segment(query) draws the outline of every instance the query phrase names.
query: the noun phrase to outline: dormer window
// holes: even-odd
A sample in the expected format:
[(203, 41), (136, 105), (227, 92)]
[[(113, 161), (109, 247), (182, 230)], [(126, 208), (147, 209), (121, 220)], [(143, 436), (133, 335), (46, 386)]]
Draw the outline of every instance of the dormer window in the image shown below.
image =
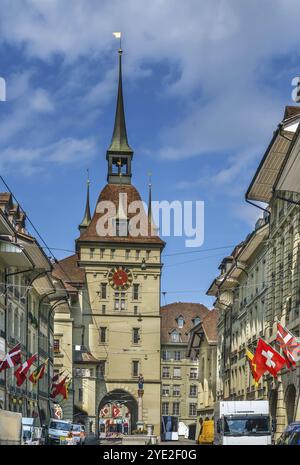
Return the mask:
[(194, 325), (195, 326), (200, 323), (201, 320), (200, 317), (197, 317), (192, 320)]
[(176, 318), (176, 319), (178, 327), (179, 328), (183, 328), (183, 327), (185, 323), (185, 321), (182, 315), (181, 315)]
[(173, 330), (170, 335), (171, 341), (174, 342), (180, 342), (180, 334), (177, 330)]

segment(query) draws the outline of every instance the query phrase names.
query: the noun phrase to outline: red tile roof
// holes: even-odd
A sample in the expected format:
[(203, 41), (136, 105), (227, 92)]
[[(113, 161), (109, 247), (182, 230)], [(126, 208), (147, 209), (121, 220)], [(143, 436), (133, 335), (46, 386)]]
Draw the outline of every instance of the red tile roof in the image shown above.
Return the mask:
[(59, 264), (55, 263), (53, 267), (53, 271), (52, 273), (54, 277), (62, 280), (66, 286), (68, 290), (72, 290), (76, 289), (71, 284), (80, 284), (84, 283), (85, 279), (85, 274), (83, 269), (78, 266), (78, 255), (74, 254), (59, 261)]
[[(209, 311), (204, 305), (198, 303), (180, 302), (176, 302), (164, 306), (160, 308), (161, 318), (161, 339), (163, 343), (171, 342), (170, 335), (173, 329), (177, 329), (180, 334), (181, 338), (181, 342), (188, 343), (188, 334), (191, 329), (194, 325), (193, 318), (200, 317), (202, 321)], [(179, 328), (176, 319), (181, 315), (185, 321), (183, 328)]]
[(209, 312), (204, 318), (202, 322), (202, 326), (207, 340), (209, 344), (217, 344), (217, 325), (219, 314), (219, 310), (217, 309), (213, 309), (209, 311)]
[[(121, 243), (139, 243), (156, 244), (163, 247), (165, 243), (157, 236), (150, 235), (133, 237), (129, 234), (128, 236), (99, 236), (97, 229), (98, 220), (107, 212), (101, 213), (97, 211), (99, 202), (110, 201), (115, 205), (115, 211), (118, 212), (119, 204), (119, 194), (127, 194), (127, 211), (129, 205), (133, 202), (141, 202), (141, 198), (139, 193), (133, 185), (111, 184), (107, 184), (101, 192), (98, 199), (96, 208), (89, 226), (81, 233), (80, 238), (76, 241), (88, 241), (99, 242), (106, 241), (111, 242), (113, 241)], [(145, 221), (145, 224), (148, 225), (148, 218), (144, 208), (141, 213), (142, 221)], [(132, 218), (136, 213), (127, 213), (128, 219)]]

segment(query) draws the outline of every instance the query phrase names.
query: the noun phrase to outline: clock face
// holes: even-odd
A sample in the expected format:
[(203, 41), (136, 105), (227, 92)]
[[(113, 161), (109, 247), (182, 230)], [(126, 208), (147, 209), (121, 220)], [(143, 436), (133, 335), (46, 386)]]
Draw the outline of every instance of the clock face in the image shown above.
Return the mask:
[(129, 288), (132, 283), (132, 275), (129, 269), (125, 267), (121, 266), (118, 266), (112, 269), (111, 269), (108, 275), (108, 280), (110, 285), (116, 290), (125, 290)]

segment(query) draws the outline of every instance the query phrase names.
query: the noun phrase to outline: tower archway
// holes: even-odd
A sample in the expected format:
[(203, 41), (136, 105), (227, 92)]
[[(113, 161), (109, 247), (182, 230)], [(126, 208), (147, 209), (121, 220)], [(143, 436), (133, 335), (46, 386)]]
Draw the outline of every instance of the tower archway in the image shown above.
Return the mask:
[(99, 437), (110, 439), (121, 437), (124, 435), (129, 434), (137, 428), (138, 412), (138, 405), (137, 401), (132, 394), (122, 389), (116, 389), (109, 392), (101, 399), (98, 410), (98, 425)]

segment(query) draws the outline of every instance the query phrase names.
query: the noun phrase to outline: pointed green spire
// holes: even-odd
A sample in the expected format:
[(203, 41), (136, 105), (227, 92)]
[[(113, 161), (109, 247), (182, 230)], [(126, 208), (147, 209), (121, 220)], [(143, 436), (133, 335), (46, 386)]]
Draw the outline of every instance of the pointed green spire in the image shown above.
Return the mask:
[(127, 135), (125, 117), (123, 96), (122, 81), (122, 49), (120, 48), (118, 52), (119, 54), (119, 75), (118, 90), (116, 111), (114, 129), (111, 143), (108, 152), (121, 153), (134, 153), (128, 142)]
[(79, 229), (80, 231), (87, 228), (89, 225), (91, 221), (90, 203), (89, 194), (89, 187), (90, 185), (89, 174), (88, 172), (87, 185), (87, 191), (86, 204), (85, 213), (82, 221), (80, 225), (79, 224)]

